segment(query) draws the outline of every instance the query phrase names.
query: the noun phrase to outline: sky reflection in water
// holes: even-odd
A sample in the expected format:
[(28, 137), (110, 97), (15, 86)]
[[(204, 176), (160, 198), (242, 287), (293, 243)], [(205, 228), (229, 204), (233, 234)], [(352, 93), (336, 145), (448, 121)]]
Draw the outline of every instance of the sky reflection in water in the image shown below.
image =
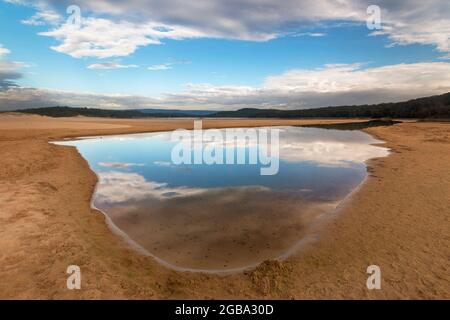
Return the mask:
[(280, 143), (279, 172), (272, 176), (261, 176), (259, 165), (197, 165), (174, 165), (171, 161), (171, 149), (177, 142), (170, 141), (170, 132), (99, 137), (58, 143), (76, 147), (100, 178), (94, 198), (94, 205), (110, 217), (113, 223), (150, 254), (173, 266), (184, 269), (211, 270), (230, 270), (256, 264), (264, 260), (281, 256), (295, 246), (307, 233), (309, 225), (318, 217), (332, 211), (340, 201), (362, 182), (366, 175), (365, 160), (388, 155), (387, 149), (372, 145), (376, 140), (362, 132), (293, 127), (280, 127)]

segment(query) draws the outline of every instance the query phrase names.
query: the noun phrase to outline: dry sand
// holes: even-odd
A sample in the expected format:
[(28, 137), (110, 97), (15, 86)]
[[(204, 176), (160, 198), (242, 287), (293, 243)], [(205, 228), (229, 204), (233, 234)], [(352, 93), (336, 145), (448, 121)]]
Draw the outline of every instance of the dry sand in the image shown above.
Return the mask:
[[(389, 157), (370, 160), (370, 175), (362, 187), (347, 200), (333, 219), (328, 220), (319, 232), (319, 239), (310, 243), (300, 252), (283, 262), (268, 261), (252, 271), (223, 276), (197, 273), (175, 272), (130, 249), (122, 239), (108, 229), (103, 215), (90, 207), (90, 200), (97, 178), (75, 148), (49, 144), (48, 140), (77, 136), (166, 130), (192, 127), (192, 119), (113, 120), (80, 117), (55, 119), (39, 116), (4, 114), (0, 116), (0, 162), (0, 298), (38, 299), (161, 298), (275, 298), (279, 299), (354, 298), (450, 298), (450, 123), (421, 123), (407, 122), (396, 126), (371, 128), (366, 131), (382, 139), (393, 152)], [(262, 126), (336, 122), (349, 120), (256, 120), (217, 119), (204, 121), (204, 127)], [(372, 264), (380, 265), (382, 274), (382, 290), (366, 290), (366, 267)], [(82, 274), (82, 289), (71, 291), (66, 288), (66, 267), (72, 264), (80, 265)]]

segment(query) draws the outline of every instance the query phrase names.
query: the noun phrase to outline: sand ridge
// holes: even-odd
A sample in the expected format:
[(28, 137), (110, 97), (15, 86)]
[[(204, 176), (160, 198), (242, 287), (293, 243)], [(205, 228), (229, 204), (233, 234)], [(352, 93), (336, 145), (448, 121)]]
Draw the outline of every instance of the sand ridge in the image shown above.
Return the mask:
[[(370, 128), (367, 132), (383, 140), (393, 152), (389, 157), (370, 160), (370, 177), (333, 219), (324, 225), (317, 241), (312, 242), (300, 253), (282, 262), (268, 261), (252, 271), (223, 276), (195, 273), (178, 272), (168, 269), (130, 249), (124, 241), (108, 229), (103, 215), (90, 207), (90, 201), (96, 182), (96, 176), (75, 148), (52, 145), (47, 141), (77, 136), (158, 131), (193, 127), (193, 119), (165, 119), (125, 120), (75, 117), (59, 119), (28, 115), (0, 114), (0, 144), (2, 152), (0, 174), (0, 298), (62, 299), (189, 298), (259, 298), (304, 299), (327, 298), (450, 298), (450, 187), (450, 124), (444, 123), (406, 122), (397, 126)], [(348, 120), (209, 119), (204, 121), (203, 128), (210, 128), (348, 122)], [(371, 264), (380, 265), (382, 272), (382, 290), (370, 291), (366, 289), (366, 267)], [(71, 264), (80, 265), (82, 273), (82, 290), (72, 291), (66, 289), (66, 267)]]

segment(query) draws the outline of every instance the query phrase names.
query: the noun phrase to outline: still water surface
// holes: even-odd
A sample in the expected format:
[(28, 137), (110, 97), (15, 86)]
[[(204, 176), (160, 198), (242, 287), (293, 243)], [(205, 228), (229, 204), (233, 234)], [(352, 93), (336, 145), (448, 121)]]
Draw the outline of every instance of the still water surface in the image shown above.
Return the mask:
[[(57, 143), (65, 145), (75, 146), (100, 178), (93, 199), (93, 205), (104, 212), (110, 220), (128, 239), (161, 262), (176, 268), (190, 270), (232, 270), (254, 265), (265, 260), (282, 256), (293, 250), (306, 237), (309, 228), (314, 222), (332, 212), (341, 201), (366, 178), (366, 159), (388, 155), (387, 149), (371, 144), (379, 142), (363, 132), (294, 127), (278, 127), (280, 131), (279, 171), (276, 175), (268, 176), (260, 175), (260, 165), (194, 164), (174, 165), (171, 160), (171, 150), (177, 142), (170, 141), (171, 132), (96, 137)], [(245, 145), (241, 148), (258, 148), (258, 145)], [(224, 151), (232, 146), (224, 144)]]

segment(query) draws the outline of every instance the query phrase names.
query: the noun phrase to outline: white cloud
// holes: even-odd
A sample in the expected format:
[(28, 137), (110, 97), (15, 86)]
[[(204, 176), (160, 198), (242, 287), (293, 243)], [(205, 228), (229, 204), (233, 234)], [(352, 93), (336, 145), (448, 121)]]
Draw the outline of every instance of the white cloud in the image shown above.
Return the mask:
[(401, 64), (374, 68), (363, 69), (361, 64), (341, 65), (328, 65), (323, 68), (308, 70), (292, 70), (277, 76), (268, 77), (262, 86), (258, 87), (242, 86), (214, 86), (206, 84), (190, 84), (184, 92), (165, 95), (166, 99), (174, 102), (195, 105), (235, 107), (251, 106), (256, 107), (303, 108), (335, 105), (376, 103), (402, 100), (417, 97), (442, 93), (450, 90), (450, 63), (435, 62), (431, 63)]
[(244, 107), (300, 109), (313, 107), (377, 103), (406, 100), (424, 96), (439, 94), (450, 91), (450, 62), (429, 62), (427, 63), (401, 64), (372, 68), (363, 68), (364, 64), (336, 65), (328, 65), (318, 69), (304, 70), (291, 70), (279, 75), (266, 78), (262, 86), (216, 86), (208, 84), (188, 84), (183, 92), (167, 93), (159, 97), (137, 95), (81, 93), (43, 89), (23, 88), (11, 88), (0, 92), (0, 105), (6, 110), (29, 107), (50, 106), (61, 105), (95, 107), (112, 109), (129, 108), (161, 108), (210, 109), (232, 110)]
[(165, 70), (172, 69), (172, 64), (168, 63), (165, 64), (153, 65), (149, 67), (148, 66), (148, 70), (153, 71), (160, 71)]
[[(450, 2), (446, 0), (342, 0), (338, 1), (332, 0), (287, 0), (283, 1), (261, 0), (238, 0), (230, 3), (220, 0), (198, 1), (168, 0), (131, 0), (126, 2), (111, 0), (80, 0), (75, 2), (83, 8), (83, 14), (87, 15), (91, 12), (98, 14), (108, 15), (113, 19), (124, 19), (133, 24), (139, 24), (141, 29), (148, 30), (148, 22), (158, 22), (167, 26), (180, 26), (176, 29), (188, 29), (190, 33), (203, 37), (217, 37), (256, 41), (266, 41), (285, 34), (287, 29), (298, 26), (314, 26), (318, 23), (323, 23), (339, 21), (359, 23), (364, 26), (368, 16), (366, 8), (370, 5), (379, 5), (381, 9), (381, 21), (383, 28), (372, 35), (387, 35), (394, 45), (421, 44), (433, 45), (441, 52), (450, 52)], [(45, 2), (55, 5), (70, 5), (73, 1), (48, 0)], [(71, 35), (62, 38), (60, 31), (52, 34), (65, 42), (70, 42)], [(150, 44), (145, 41), (139, 41), (134, 47)], [(76, 56), (70, 49), (60, 51)], [(109, 37), (105, 34), (98, 34), (98, 38)], [(321, 33), (310, 32), (311, 37)], [(87, 30), (95, 30), (95, 28), (86, 26)], [(97, 39), (101, 48), (103, 40)], [(145, 30), (141, 36), (147, 37)], [(156, 37), (157, 42), (162, 38)], [(122, 54), (128, 50), (121, 50)], [(123, 20), (118, 25), (123, 25)], [(155, 40), (154, 36), (149, 38)]]
[(383, 29), (373, 35), (387, 35), (391, 40), (393, 45), (402, 45), (417, 44), (432, 45), (442, 52), (450, 52), (450, 2), (445, 0), (436, 0), (423, 2), (419, 0), (414, 0), (394, 5), (382, 0), (382, 20), (384, 18), (384, 22)]
[(4, 48), (0, 43), (0, 58), (2, 58), (11, 52), (10, 51), (10, 50), (6, 48)]
[(323, 68), (308, 70), (292, 70), (277, 76), (268, 77), (264, 85), (266, 89), (294, 92), (315, 92), (320, 93), (366, 91), (376, 89), (400, 91), (410, 90), (429, 91), (450, 87), (450, 74), (443, 70), (449, 70), (450, 63), (430, 62), (432, 63), (422, 63), (389, 65), (380, 67), (363, 69), (363, 64), (357, 64), (327, 65)]
[(50, 10), (41, 10), (43, 11), (39, 11), (29, 18), (21, 21), (23, 24), (37, 26), (48, 25), (48, 24), (52, 25), (56, 25), (62, 22), (62, 18), (59, 14), (54, 11)]
[(109, 61), (107, 62), (97, 63), (91, 64), (86, 68), (91, 69), (122, 69), (133, 68), (137, 68), (138, 66), (134, 64), (127, 64), (129, 65), (122, 64), (118, 62), (113, 61)]
[[(115, 17), (134, 16), (143, 21), (157, 21), (170, 25), (179, 25), (202, 31), (208, 36), (256, 41), (264, 41), (272, 39), (282, 32), (285, 24), (301, 24), (307, 22), (314, 22), (319, 20), (348, 19), (354, 20), (358, 18), (358, 13), (348, 1), (322, 0), (311, 1), (299, 0), (288, 0), (280, 2), (268, 0), (244, 0), (229, 2), (224, 2), (219, 0), (201, 1), (161, 0), (134, 0), (123, 2), (111, 0), (107, 1), (81, 0), (77, 2), (81, 7), (94, 12), (108, 14)], [(48, 2), (59, 3), (62, 1), (53, 1)], [(64, 1), (68, 4), (71, 1)]]
[(154, 45), (161, 44), (161, 39), (171, 39), (180, 40), (182, 39), (204, 37), (202, 33), (188, 28), (177, 26), (172, 26), (155, 23), (148, 23), (142, 24), (124, 21), (115, 22), (104, 18), (90, 18), (81, 18), (81, 27), (70, 23), (66, 23), (59, 27), (49, 31), (39, 33), (40, 35), (53, 37), (61, 41), (60, 45), (51, 47), (53, 50), (64, 53), (76, 58), (89, 57), (106, 58), (111, 57), (126, 56), (132, 54), (138, 47), (152, 44)]

